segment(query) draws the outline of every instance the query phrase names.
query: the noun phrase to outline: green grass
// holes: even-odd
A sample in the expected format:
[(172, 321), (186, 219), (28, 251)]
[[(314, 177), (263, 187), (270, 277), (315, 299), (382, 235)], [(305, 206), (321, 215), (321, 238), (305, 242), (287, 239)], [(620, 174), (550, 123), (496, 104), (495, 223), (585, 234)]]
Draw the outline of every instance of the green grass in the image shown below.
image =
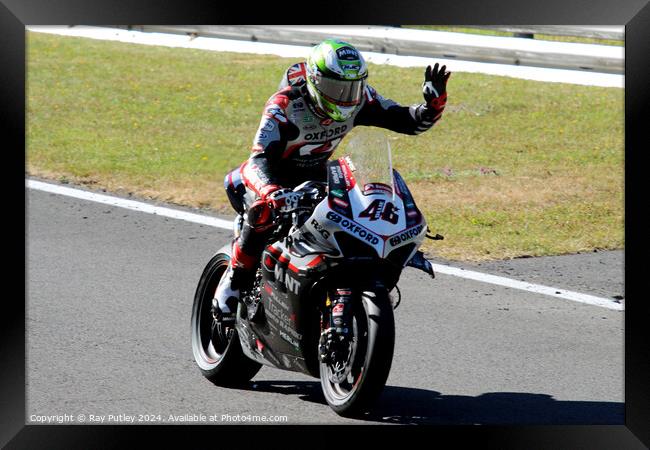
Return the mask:
[[(538, 82), (477, 74), (453, 73), (448, 84), (449, 102), (443, 119), (430, 131), (416, 137), (387, 132), (392, 143), (394, 164), (407, 180), (433, 231), (445, 235), (445, 240), (427, 244), (426, 249), (441, 257), (466, 261), (532, 255), (547, 255), (623, 247), (623, 90)], [(224, 174), (247, 158), (265, 100), (275, 91), (282, 72), (295, 60), (277, 57), (157, 47), (27, 33), (27, 172), (31, 175), (89, 185), (111, 191), (231, 213), (222, 185)], [(370, 65), (370, 81), (383, 95), (406, 105), (420, 102), (423, 69)]]

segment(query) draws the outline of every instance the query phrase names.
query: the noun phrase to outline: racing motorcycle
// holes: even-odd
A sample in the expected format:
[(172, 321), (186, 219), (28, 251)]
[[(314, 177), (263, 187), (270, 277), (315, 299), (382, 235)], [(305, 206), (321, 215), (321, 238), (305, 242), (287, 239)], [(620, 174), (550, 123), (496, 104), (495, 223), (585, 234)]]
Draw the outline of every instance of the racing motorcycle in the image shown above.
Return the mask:
[[(201, 276), (195, 294), (191, 322), (192, 347), (195, 360), (202, 374), (216, 385), (231, 386), (250, 381), (263, 365), (303, 373), (320, 379), (323, 393), (328, 404), (338, 415), (351, 416), (366, 411), (379, 396), (388, 377), (393, 357), (395, 333), (394, 310), (402, 299), (397, 284), (403, 269), (408, 265), (424, 271), (434, 277), (432, 266), (418, 249), (425, 237), (443, 239), (440, 235), (431, 236), (424, 218), (400, 173), (392, 168), (390, 146), (384, 134), (377, 131), (365, 131), (351, 139), (344, 156), (328, 162), (327, 183), (308, 181), (294, 188), (301, 198), (294, 209), (280, 213), (274, 218), (277, 225), (275, 232), (262, 254), (255, 274), (241, 291), (235, 326), (222, 338), (211, 310), (214, 293), (231, 257), (231, 245), (224, 246), (210, 259)], [(242, 189), (231, 201), (239, 213), (234, 222), (234, 238), (240, 234), (246, 207), (251, 201)]]

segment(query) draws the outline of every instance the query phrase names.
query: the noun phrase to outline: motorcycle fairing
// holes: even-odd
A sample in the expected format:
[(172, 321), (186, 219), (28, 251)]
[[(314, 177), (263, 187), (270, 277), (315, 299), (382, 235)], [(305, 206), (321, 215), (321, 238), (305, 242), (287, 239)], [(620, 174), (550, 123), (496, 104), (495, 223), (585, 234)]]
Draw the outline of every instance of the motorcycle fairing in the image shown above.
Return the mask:
[[(314, 238), (316, 244), (326, 248), (334, 249), (343, 254), (334, 233), (342, 231), (372, 247), (380, 257), (385, 258), (395, 249), (413, 243), (419, 246), (426, 235), (426, 223), (404, 181), (397, 171), (393, 169), (395, 194), (382, 187), (374, 186), (369, 190), (357, 183), (354, 177), (354, 173), (346, 157), (328, 162), (328, 183), (330, 187), (327, 200), (318, 204), (311, 215), (304, 223), (299, 231)], [(398, 220), (394, 223), (374, 217), (363, 217), (373, 203), (382, 206), (390, 204), (397, 212), (404, 211), (404, 214), (398, 214)], [(341, 201), (346, 205), (342, 207)]]
[[(317, 300), (313, 287), (327, 269), (328, 265), (324, 254), (302, 254), (292, 245), (291, 240), (286, 238), (266, 247), (262, 255), (260, 293), (261, 319), (257, 322), (249, 322), (245, 333), (244, 340), (247, 354), (254, 354), (255, 359), (265, 364), (313, 375), (317, 363), (315, 351), (318, 336), (314, 336), (314, 330), (319, 331), (318, 320), (319, 318)], [(263, 343), (261, 348), (257, 341)]]
[[(426, 235), (426, 223), (404, 181), (397, 171), (393, 171), (395, 189), (390, 186), (371, 186), (366, 189), (355, 181), (353, 164), (344, 157), (328, 163), (328, 197), (317, 205), (311, 214), (299, 228), (294, 228), (287, 237), (268, 245), (262, 255), (261, 271), (262, 275), (258, 293), (261, 313), (256, 321), (237, 321), (243, 350), (251, 358), (267, 365), (318, 376), (317, 344), (320, 331), (319, 322), (319, 301), (327, 293), (320, 287), (327, 272), (344, 260), (344, 249), (339, 246), (336, 233), (344, 233), (372, 247), (379, 257), (387, 258), (391, 252), (403, 248), (404, 257), (398, 259), (405, 267)], [(394, 223), (361, 215), (378, 199), (391, 203), (400, 216)]]
[(413, 197), (407, 185), (397, 170), (393, 169), (394, 182), (396, 194), (402, 199), (405, 208), (406, 222), (406, 227), (409, 228), (423, 222), (423, 217), (416, 205)]
[(352, 182), (349, 170), (344, 171), (344, 164), (339, 160), (334, 160), (327, 163), (328, 185), (329, 189), (328, 196), (328, 204), (331, 209), (348, 218), (352, 218), (352, 211), (350, 205), (350, 200), (348, 194)]

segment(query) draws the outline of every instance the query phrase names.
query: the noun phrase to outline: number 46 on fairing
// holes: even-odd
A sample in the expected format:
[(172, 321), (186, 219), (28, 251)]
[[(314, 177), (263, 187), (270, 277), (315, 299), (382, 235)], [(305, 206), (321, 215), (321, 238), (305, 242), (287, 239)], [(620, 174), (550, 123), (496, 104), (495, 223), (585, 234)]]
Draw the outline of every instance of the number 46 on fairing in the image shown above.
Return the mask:
[(397, 214), (398, 208), (391, 202), (387, 202), (382, 199), (376, 199), (364, 210), (358, 216), (362, 218), (367, 218), (372, 221), (380, 219), (396, 225), (400, 217)]

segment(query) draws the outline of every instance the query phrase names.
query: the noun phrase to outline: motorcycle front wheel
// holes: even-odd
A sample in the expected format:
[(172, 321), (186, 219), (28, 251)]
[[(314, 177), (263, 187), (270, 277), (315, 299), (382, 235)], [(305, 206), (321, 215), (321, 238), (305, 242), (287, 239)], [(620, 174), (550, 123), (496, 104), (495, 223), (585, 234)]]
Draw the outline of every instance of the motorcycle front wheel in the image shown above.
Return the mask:
[(394, 348), (395, 332), (393, 310), (388, 294), (385, 290), (363, 291), (353, 310), (353, 335), (350, 341), (346, 360), (320, 364), (320, 377), (322, 389), (327, 403), (339, 415), (349, 417), (362, 413), (376, 401), (384, 387), (391, 368)]
[(207, 264), (201, 276), (195, 294), (191, 320), (192, 347), (194, 358), (202, 374), (214, 384), (222, 386), (236, 385), (249, 381), (260, 369), (262, 365), (245, 356), (241, 347), (239, 338), (235, 329), (221, 353), (216, 348), (223, 348), (223, 343), (214, 342), (218, 338), (213, 331), (214, 321), (211, 311), (212, 300), (217, 286), (229, 263), (229, 255), (222, 253), (217, 253)]

